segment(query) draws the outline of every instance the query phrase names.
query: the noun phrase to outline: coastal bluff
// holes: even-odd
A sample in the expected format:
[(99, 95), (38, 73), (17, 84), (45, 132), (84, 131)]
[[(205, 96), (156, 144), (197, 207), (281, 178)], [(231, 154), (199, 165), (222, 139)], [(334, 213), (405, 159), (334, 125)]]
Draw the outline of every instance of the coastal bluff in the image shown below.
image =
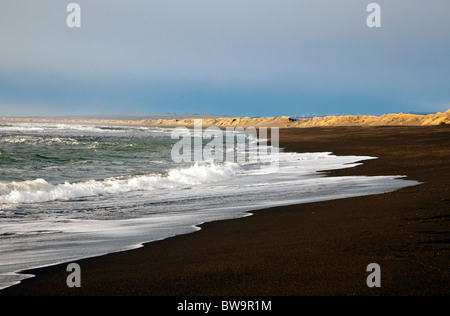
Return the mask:
[[(246, 128), (251, 126), (256, 127), (304, 128), (311, 127), (353, 126), (411, 126), (450, 125), (450, 109), (444, 113), (438, 112), (439, 113), (424, 115), (399, 113), (395, 114), (386, 114), (378, 116), (359, 115), (330, 116), (309, 118), (293, 119), (287, 116), (259, 118), (240, 117), (206, 118), (202, 120), (202, 127), (216, 127), (220, 128), (233, 127), (241, 127)], [(6, 122), (41, 123), (51, 123), (56, 122), (60, 123), (87, 124), (124, 125), (144, 126), (173, 127), (181, 126), (194, 127), (194, 118), (179, 119), (115, 120), (89, 119), (89, 120), (65, 118), (51, 119), (53, 118), (11, 118), (3, 117), (0, 121)]]

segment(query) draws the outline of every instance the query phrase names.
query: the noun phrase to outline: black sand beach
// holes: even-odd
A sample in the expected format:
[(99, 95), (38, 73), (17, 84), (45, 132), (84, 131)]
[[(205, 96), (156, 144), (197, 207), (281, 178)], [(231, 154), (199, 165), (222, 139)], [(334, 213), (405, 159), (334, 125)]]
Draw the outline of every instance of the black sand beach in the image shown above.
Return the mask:
[[(37, 276), (0, 292), (3, 296), (30, 295), (149, 295), (155, 296), (190, 295), (250, 296), (261, 295), (275, 296), (294, 295), (450, 295), (449, 255), (450, 231), (450, 126), (413, 127), (347, 127), (293, 128), (280, 130), (280, 145), (289, 151), (304, 152), (332, 152), (337, 155), (361, 155), (379, 157), (355, 168), (329, 172), (328, 176), (345, 175), (405, 175), (409, 179), (420, 181), (420, 185), (385, 194), (275, 208), (253, 212), (253, 217), (205, 224), (199, 232), (148, 244), (139, 249), (79, 261), (82, 273), (82, 288), (68, 288), (66, 284), (66, 264), (28, 271)], [(381, 288), (368, 288), (366, 266), (371, 263), (378, 263), (381, 268)]]

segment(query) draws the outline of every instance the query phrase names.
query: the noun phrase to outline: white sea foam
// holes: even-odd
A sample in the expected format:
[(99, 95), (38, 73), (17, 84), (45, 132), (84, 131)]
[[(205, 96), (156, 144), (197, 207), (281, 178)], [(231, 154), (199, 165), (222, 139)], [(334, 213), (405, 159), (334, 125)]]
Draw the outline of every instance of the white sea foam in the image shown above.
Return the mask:
[(169, 170), (167, 175), (161, 175), (157, 174), (125, 177), (100, 180), (92, 180), (75, 183), (68, 182), (54, 185), (43, 179), (39, 179), (20, 182), (0, 183), (0, 204), (7, 204), (11, 205), (25, 203), (40, 203), (54, 201), (64, 201), (109, 194), (117, 194), (135, 191), (145, 191), (163, 189), (170, 189), (183, 187), (187, 187), (224, 180), (235, 175), (240, 169), (238, 165), (233, 163), (219, 164), (212, 163), (196, 163), (191, 167), (185, 168), (180, 168)]
[(91, 125), (66, 124), (38, 123), (13, 123), (15, 124), (0, 125), (0, 131), (14, 131), (25, 132), (23, 131), (32, 132), (51, 131), (58, 130), (65, 131), (69, 130), (82, 131), (88, 131), (103, 132), (104, 130), (97, 126)]
[(71, 138), (49, 137), (24, 136), (11, 136), (9, 137), (4, 137), (0, 138), (0, 143), (19, 144), (23, 144), (36, 145), (40, 144), (47, 145), (62, 144), (73, 145), (80, 144), (76, 139)]
[(74, 124), (56, 123), (12, 123), (0, 125), (0, 132), (23, 132), (27, 133), (34, 132), (57, 132), (61, 133), (72, 132), (84, 132), (105, 134), (110, 133), (118, 133), (141, 132), (146, 132), (151, 131), (155, 132), (166, 133), (172, 129), (167, 128), (145, 127), (111, 126)]

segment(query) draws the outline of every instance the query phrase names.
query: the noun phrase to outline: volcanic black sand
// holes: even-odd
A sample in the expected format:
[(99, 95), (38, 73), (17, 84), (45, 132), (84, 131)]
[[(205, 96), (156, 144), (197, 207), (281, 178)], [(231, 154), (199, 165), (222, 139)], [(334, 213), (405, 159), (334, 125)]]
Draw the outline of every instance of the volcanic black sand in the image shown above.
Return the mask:
[[(240, 219), (203, 224), (199, 232), (148, 244), (139, 249), (78, 261), (81, 267), (81, 288), (68, 288), (66, 284), (66, 264), (30, 271), (38, 276), (24, 281), (20, 284), (0, 291), (0, 295), (226, 295), (267, 295), (271, 296), (288, 295), (450, 295), (449, 253), (450, 231), (450, 125), (419, 127), (361, 127), (293, 128), (280, 130), (280, 143), (287, 151), (306, 152), (332, 152), (337, 155), (358, 155), (379, 157), (358, 167), (328, 172), (328, 176), (347, 175), (406, 175), (408, 179), (420, 181), (420, 185), (385, 194), (275, 208), (253, 212), (253, 216)], [(381, 266), (381, 288), (370, 288), (366, 285), (367, 265), (375, 262)]]

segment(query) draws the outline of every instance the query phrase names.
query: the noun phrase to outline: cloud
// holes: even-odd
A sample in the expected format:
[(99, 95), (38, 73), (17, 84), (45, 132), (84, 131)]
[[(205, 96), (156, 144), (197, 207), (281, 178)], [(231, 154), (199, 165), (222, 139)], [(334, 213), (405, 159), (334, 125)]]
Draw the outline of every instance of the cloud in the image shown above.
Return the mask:
[[(276, 100), (285, 100), (296, 94), (333, 96), (390, 94), (390, 97), (411, 94), (426, 99), (432, 95), (447, 96), (450, 68), (450, 42), (448, 38), (450, 2), (443, 0), (429, 2), (414, 0), (378, 1), (382, 9), (382, 29), (369, 29), (365, 24), (367, 3), (359, 0), (307, 0), (158, 0), (144, 1), (78, 0), (82, 10), (82, 29), (70, 29), (65, 25), (67, 3), (56, 0), (5, 0), (0, 3), (0, 36), (3, 40), (0, 55), (0, 81), (7, 81), (12, 87), (11, 91), (30, 93), (30, 89), (42, 89), (50, 93), (40, 93), (51, 99), (51, 91), (64, 90), (70, 95), (83, 94), (98, 102), (109, 101), (108, 94), (121, 94), (124, 100), (129, 92), (142, 102), (151, 98), (160, 103), (166, 98), (161, 91), (180, 96), (189, 90), (201, 100), (201, 95), (245, 95), (245, 100), (262, 92), (281, 96)], [(3, 93), (0, 99), (21, 98)], [(73, 87), (61, 88), (62, 83)]]

